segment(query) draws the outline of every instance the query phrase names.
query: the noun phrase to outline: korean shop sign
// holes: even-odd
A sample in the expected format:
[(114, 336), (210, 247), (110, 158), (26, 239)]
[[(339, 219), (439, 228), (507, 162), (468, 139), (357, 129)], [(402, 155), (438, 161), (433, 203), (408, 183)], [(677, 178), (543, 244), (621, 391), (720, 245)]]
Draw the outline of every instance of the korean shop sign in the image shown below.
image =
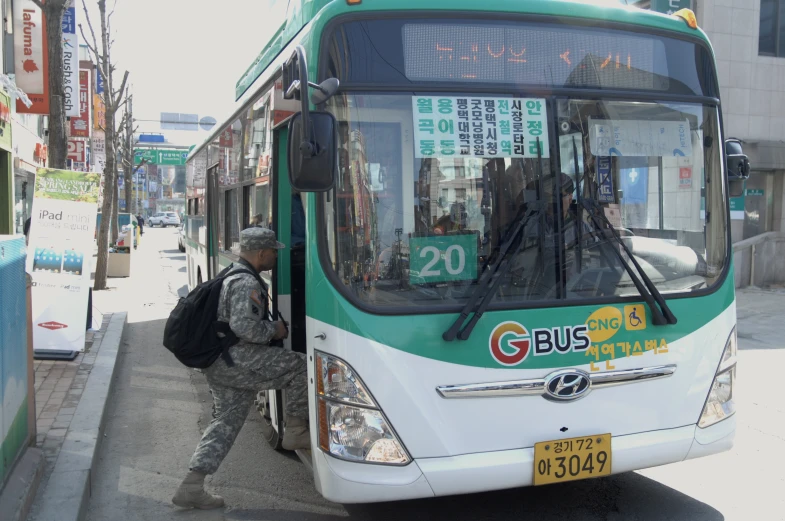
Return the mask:
[(549, 150), (545, 100), (534, 98), (447, 97), (428, 97), (416, 96), (412, 98), (415, 145), (415, 158), (437, 157), (446, 158), (452, 157), (507, 158), (511, 157), (534, 158), (538, 157), (538, 141), (541, 157), (549, 158)]
[(79, 107), (80, 116), (70, 118), (70, 137), (90, 137), (90, 125), (91, 121), (90, 106), (91, 102), (90, 91), (90, 71), (86, 70), (79, 70), (79, 89), (77, 103)]

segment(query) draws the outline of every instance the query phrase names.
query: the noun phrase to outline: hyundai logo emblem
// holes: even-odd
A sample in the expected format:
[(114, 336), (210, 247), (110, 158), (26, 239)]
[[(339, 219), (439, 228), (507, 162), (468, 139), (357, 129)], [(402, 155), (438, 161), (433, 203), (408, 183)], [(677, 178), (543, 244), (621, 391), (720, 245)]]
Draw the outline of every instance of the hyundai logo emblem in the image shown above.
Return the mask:
[(555, 401), (567, 401), (576, 400), (588, 394), (591, 388), (591, 380), (588, 374), (579, 370), (566, 370), (564, 371), (559, 371), (550, 375), (546, 378), (545, 393), (543, 396), (547, 399)]

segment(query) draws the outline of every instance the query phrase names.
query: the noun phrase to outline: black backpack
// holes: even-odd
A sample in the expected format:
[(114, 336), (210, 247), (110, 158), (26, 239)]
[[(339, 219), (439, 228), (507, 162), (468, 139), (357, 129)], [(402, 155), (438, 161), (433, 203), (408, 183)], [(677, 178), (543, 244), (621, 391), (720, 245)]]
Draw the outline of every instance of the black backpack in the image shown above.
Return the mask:
[(228, 276), (244, 272), (250, 273), (265, 287), (258, 274), (250, 269), (241, 269), (228, 273), (233, 267), (229, 267), (215, 277), (197, 286), (186, 297), (181, 298), (167, 320), (164, 331), (163, 344), (182, 363), (188, 367), (203, 369), (210, 367), (220, 355), (230, 367), (234, 365), (228, 352), (229, 348), (238, 343), (239, 339), (231, 330), (228, 323), (216, 320), (221, 289), (224, 279)]

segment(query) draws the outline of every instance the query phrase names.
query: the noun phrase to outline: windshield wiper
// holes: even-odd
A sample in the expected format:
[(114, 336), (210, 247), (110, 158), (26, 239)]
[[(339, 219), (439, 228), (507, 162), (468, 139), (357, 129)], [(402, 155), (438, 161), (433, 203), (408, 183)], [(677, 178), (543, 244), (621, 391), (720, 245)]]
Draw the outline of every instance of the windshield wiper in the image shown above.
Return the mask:
[[(511, 265), (509, 261), (494, 280), (494, 276), (505, 259), (510, 248), (519, 234), (523, 231), (530, 218), (536, 213), (543, 214), (539, 207), (540, 201), (529, 203), (529, 208), (513, 230), (508, 239), (500, 248), (498, 259), (483, 273), (477, 286), (458, 317), (448, 330), (442, 334), (444, 341), (453, 341), (457, 335), (460, 340), (468, 339), (476, 324), (482, 316), (499, 287), (500, 282)], [(487, 288), (488, 290), (469, 323), (461, 330), (462, 326)], [(540, 148), (540, 141), (537, 137), (539, 176), (542, 177), (542, 154)], [(522, 236), (520, 242), (515, 250), (515, 255), (519, 252), (525, 241)], [(516, 218), (521, 214), (519, 210)]]
[[(677, 319), (671, 311), (662, 295), (642, 268), (606, 216), (597, 202), (592, 200), (590, 204), (585, 198), (581, 198), (581, 204), (588, 213), (595, 227), (599, 230), (603, 229), (597, 218), (598, 213), (616, 241), (623, 249), (639, 274), (640, 278), (635, 274), (630, 265), (618, 249), (611, 248), (627, 272), (640, 295), (649, 307), (652, 313), (652, 325), (658, 325), (677, 324)], [(577, 148), (573, 138), (573, 152), (577, 158)], [(576, 178), (578, 177), (576, 160), (575, 164)]]
[[(497, 290), (501, 280), (512, 264), (508, 262), (501, 271), (499, 267), (506, 259), (511, 246), (522, 232), (532, 216), (536, 213), (536, 209), (530, 209), (519, 221), (508, 240), (500, 248), (498, 258), (486, 271), (458, 317), (449, 329), (443, 333), (443, 340), (448, 341), (453, 341), (457, 335), (460, 340), (466, 340), (485, 311)], [(483, 293), (485, 293), (483, 298), (469, 323), (459, 331)], [(518, 254), (525, 240), (522, 236), (514, 254)]]

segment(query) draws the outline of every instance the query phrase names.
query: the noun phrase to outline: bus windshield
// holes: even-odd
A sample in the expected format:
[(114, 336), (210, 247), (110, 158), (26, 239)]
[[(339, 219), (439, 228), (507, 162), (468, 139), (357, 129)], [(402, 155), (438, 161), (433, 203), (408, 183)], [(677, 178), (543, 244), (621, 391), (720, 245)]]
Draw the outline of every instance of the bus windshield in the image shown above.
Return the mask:
[[(340, 279), (361, 301), (380, 306), (454, 304), (467, 300), (486, 266), (494, 262), (503, 244), (513, 241), (495, 302), (518, 302), (634, 295), (637, 291), (623, 264), (608, 226), (616, 230), (661, 293), (688, 292), (712, 286), (724, 266), (727, 244), (716, 108), (702, 105), (567, 99), (508, 98), (471, 95), (351, 94), (335, 97), (331, 107), (339, 122), (339, 176), (335, 195), (326, 206), (330, 257)], [(558, 143), (549, 143), (548, 135), (558, 134)]]
[[(333, 269), (350, 294), (371, 307), (460, 306), (470, 299), (484, 271), (504, 257), (491, 303), (514, 307), (555, 301), (625, 297), (639, 294), (629, 268), (628, 250), (661, 294), (691, 293), (716, 284), (727, 261), (727, 224), (718, 111), (715, 104), (658, 101), (658, 92), (687, 98), (716, 94), (704, 48), (687, 41), (607, 29), (542, 24), (493, 22), (495, 33), (479, 22), (394, 20), (348, 22), (338, 27), (329, 47), (328, 72), (339, 78), (346, 89), (326, 104), (338, 121), (339, 171), (335, 191), (325, 197), (327, 250)], [(604, 89), (636, 94), (595, 96)], [(574, 95), (576, 90), (592, 89), (594, 96)]]

